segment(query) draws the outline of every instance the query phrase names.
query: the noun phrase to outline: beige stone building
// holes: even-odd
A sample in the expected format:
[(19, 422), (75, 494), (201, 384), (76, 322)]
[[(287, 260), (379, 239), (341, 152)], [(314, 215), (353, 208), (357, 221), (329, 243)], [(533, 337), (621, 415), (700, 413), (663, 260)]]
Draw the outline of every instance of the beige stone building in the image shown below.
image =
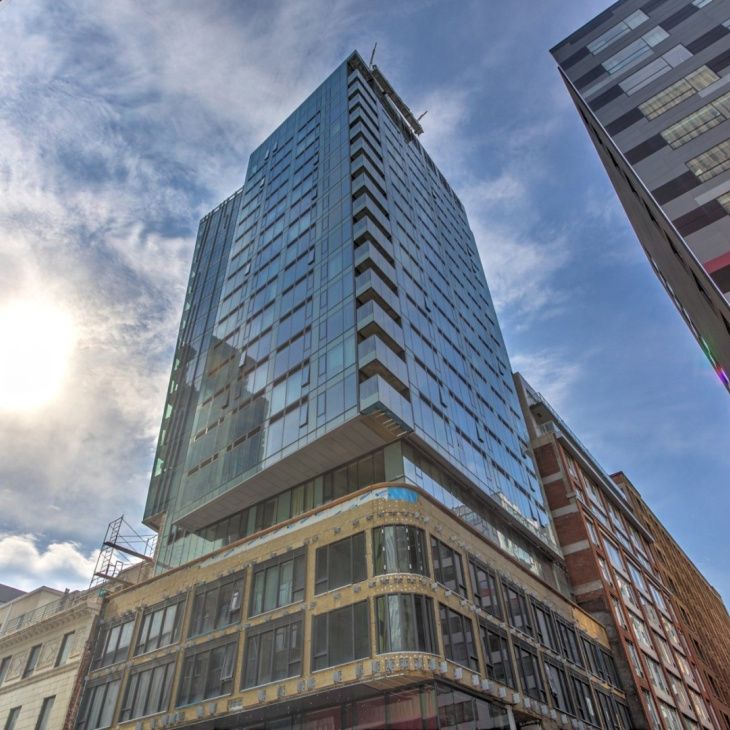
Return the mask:
[[(115, 587), (108, 585), (86, 591), (61, 591), (43, 586), (0, 605), (0, 729), (5, 730), (61, 730), (73, 726), (72, 718), (77, 706), (83, 677), (88, 667), (90, 641), (105, 595)], [(148, 567), (141, 564), (125, 571), (124, 580), (127, 584), (147, 575)]]

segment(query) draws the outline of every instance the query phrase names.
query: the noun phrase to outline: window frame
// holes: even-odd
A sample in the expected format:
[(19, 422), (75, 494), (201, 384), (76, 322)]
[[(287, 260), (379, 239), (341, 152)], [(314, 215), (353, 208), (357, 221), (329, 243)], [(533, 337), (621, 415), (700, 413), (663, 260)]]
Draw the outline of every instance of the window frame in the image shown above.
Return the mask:
[[(505, 616), (504, 602), (500, 589), (500, 580), (497, 573), (489, 568), (483, 563), (476, 558), (470, 556), (469, 563), (472, 581), (472, 590), (471, 595), (473, 602), (486, 612), (491, 615), (500, 620), (504, 620)], [(478, 571), (485, 574), (487, 582), (490, 586), (490, 599), (488, 604), (485, 603), (484, 596), (481, 591), (481, 587), (484, 583), (479, 578)]]
[[(507, 617), (509, 625), (516, 630), (531, 637), (535, 637), (534, 624), (530, 611), (529, 602), (523, 590), (515, 585), (503, 580), (503, 587), (505, 591), (507, 610)], [(516, 614), (513, 608), (513, 601), (510, 595), (510, 592), (514, 594), (520, 607), (520, 614), (522, 618), (522, 625), (517, 624)]]
[[(122, 673), (116, 672), (110, 675), (89, 682), (84, 690), (77, 715), (75, 730), (100, 730), (112, 726), (115, 719), (115, 712), (122, 681)], [(108, 724), (96, 724), (102, 720), (104, 710), (111, 708), (111, 714), (108, 720)], [(104, 688), (101, 700), (97, 708), (94, 702), (96, 692), (100, 687)], [(96, 715), (97, 719), (93, 725), (88, 723), (88, 714), (96, 708)], [(113, 684), (113, 703), (107, 702), (110, 688)], [(83, 717), (84, 710), (87, 716)]]
[[(520, 681), (521, 689), (524, 695), (541, 702), (547, 702), (547, 696), (544, 679), (542, 673), (540, 657), (538, 650), (534, 647), (522, 641), (514, 641), (515, 661), (518, 671)], [(521, 654), (530, 658), (533, 671), (532, 676), (536, 678), (534, 687), (527, 687), (527, 678), (525, 672), (525, 663), (524, 658)], [(533, 691), (538, 694), (532, 694)]]
[[(170, 646), (180, 641), (187, 597), (187, 593), (182, 593), (177, 596), (144, 609), (140, 619), (140, 627), (136, 638), (133, 656), (137, 657), (164, 647)], [(153, 616), (162, 611), (162, 617), (159, 628), (156, 646), (149, 648), (150, 636), (155, 619), (150, 618), (144, 650), (141, 650), (142, 639), (147, 619)], [(176, 612), (170, 640), (163, 645), (162, 640), (168, 610), (174, 607)], [(191, 613), (191, 625), (194, 618)]]
[[(485, 660), (485, 664), (486, 676), (494, 681), (516, 690), (518, 686), (516, 670), (513, 656), (510, 645), (509, 633), (487, 623), (480, 622), (480, 632)], [(502, 668), (506, 665), (508, 671), (503, 671), (506, 682), (497, 677), (494, 669), (495, 665), (492, 659), (492, 651), (489, 643), (489, 638), (493, 636), (499, 640), (499, 650)]]
[[(248, 617), (252, 618), (303, 601), (306, 595), (307, 573), (307, 547), (303, 546), (255, 565), (252, 570)], [(292, 562), (290, 600), (282, 603), (282, 583), (281, 578), (282, 566)], [(275, 605), (267, 608), (267, 573), (277, 568), (277, 583)], [(264, 574), (261, 592), (257, 595), (257, 576)], [(259, 594), (261, 598), (260, 609), (255, 606)]]
[[(370, 639), (370, 612), (369, 601), (366, 599), (361, 601), (336, 608), (330, 611), (312, 616), (311, 653), (311, 672), (319, 671), (336, 666), (371, 657), (372, 653)], [(337, 644), (337, 637), (332, 636), (334, 614), (343, 614), (350, 611), (349, 622), (351, 653), (350, 658), (332, 657), (332, 647)], [(359, 646), (358, 631), (362, 629), (362, 621), (363, 617), (365, 626), (364, 646)], [(324, 643), (326, 647), (324, 652), (317, 651), (320, 632), (324, 632)], [(317, 666), (318, 659), (324, 657), (324, 663)], [(365, 611), (364, 616), (356, 616), (357, 611)], [(358, 650), (358, 646), (366, 652), (361, 654)]]
[(70, 646), (72, 638), (75, 634), (75, 630), (64, 634), (59, 647), (54, 664), (54, 668), (65, 665), (68, 661), (70, 654)]
[(31, 676), (35, 671), (42, 651), (43, 643), (39, 644), (36, 644), (32, 646), (29, 652), (21, 678), (21, 679), (25, 679)]
[[(389, 524), (373, 528), (372, 535), (373, 571), (375, 576), (399, 573), (408, 573), (431, 577), (427, 554), (426, 532), (421, 528), (413, 525), (403, 524)], [(389, 569), (386, 560), (388, 541), (386, 530), (393, 530), (391, 550), (395, 552), (396, 565), (394, 570)], [(398, 559), (405, 556), (399, 554), (403, 546), (399, 539), (398, 530), (405, 530), (407, 558), (409, 562), (408, 569), (404, 570)]]
[[(176, 656), (172, 658), (167, 657), (146, 663), (133, 666), (128, 673), (119, 710), (119, 722), (129, 722), (158, 713), (164, 712), (169, 708), (173, 693), (177, 660)], [(144, 704), (145, 711), (138, 715), (132, 714), (137, 700), (137, 693), (140, 687), (139, 679), (134, 688), (135, 695), (130, 703), (129, 695), (133, 679), (148, 672), (152, 673), (145, 689), (146, 698)], [(151, 709), (147, 708), (153, 688), (154, 671), (160, 668), (164, 668), (163, 685), (159, 687), (160, 697), (158, 701), (158, 709)]]
[[(448, 660), (476, 672), (480, 671), (478, 654), (474, 635), (472, 619), (440, 602), (439, 607), (439, 618), (440, 622), (444, 655)], [(461, 648), (466, 658), (466, 664), (455, 657), (454, 647)], [(460, 622), (460, 631), (452, 632), (452, 624), (455, 620)], [(460, 632), (464, 637), (459, 643), (453, 640)]]
[[(468, 594), (467, 585), (462, 553), (431, 534), (430, 539), (432, 567), (434, 579), (445, 588), (465, 598)], [(449, 557), (452, 561), (454, 577), (450, 582), (445, 575), (448, 568), (444, 566), (444, 562), (448, 562)]]
[[(315, 550), (315, 565), (314, 594), (319, 595), (344, 586), (358, 583), (368, 578), (367, 559), (366, 553), (367, 549), (365, 531), (362, 531), (319, 547)], [(333, 584), (331, 579), (332, 571), (332, 548), (350, 541), (349, 579), (339, 583)], [(360, 541), (362, 550), (360, 550)]]
[[(91, 670), (107, 667), (128, 659), (130, 653), (136, 618), (136, 617), (119, 620), (114, 620), (106, 624), (101, 625), (98, 632), (92, 660)], [(107, 661), (110, 640), (116, 629), (120, 629), (116, 637), (116, 645), (111, 655), (111, 660)], [(126, 650), (121, 643), (123, 639), (127, 639)]]
[[(436, 629), (433, 599), (426, 594), (410, 593), (390, 593), (377, 596), (375, 600), (376, 642), (376, 653), (380, 654), (412, 652), (419, 652), (437, 655), (439, 650)], [(392, 600), (407, 600), (409, 604), (406, 608), (411, 610), (413, 616), (415, 643), (419, 643), (422, 633), (424, 640), (422, 646), (393, 648), (393, 639), (390, 617), (391, 613), (388, 609), (388, 603)], [(419, 627), (418, 622), (420, 618), (424, 619), (423, 625)], [(381, 613), (381, 606), (386, 609)], [(398, 621), (403, 621), (400, 615)]]
[[(233, 692), (239, 641), (239, 633), (237, 632), (212, 641), (192, 646), (184, 652), (181, 662), (180, 676), (177, 685), (177, 690), (174, 701), (174, 708), (186, 707), (220, 697), (228, 696)], [(186, 702), (182, 701), (186, 683), (186, 665), (188, 661), (203, 655), (207, 655), (204, 666), (205, 671), (199, 674), (205, 674), (203, 686), (203, 696), (192, 700), (189, 697), (195, 676), (200, 676), (194, 674), (195, 664), (193, 663), (190, 675), (191, 679), (187, 691)], [(211, 678), (210, 676), (211, 658), (214, 652), (220, 649), (224, 649), (222, 658), (220, 684), (225, 681), (230, 682), (230, 688), (226, 691), (206, 695)], [(224, 650), (233, 647), (232, 655), (230, 663), (230, 675), (224, 678), (222, 671), (226, 666), (227, 652)]]
[[(186, 638), (196, 638), (240, 623), (243, 617), (244, 596), (246, 571), (242, 570), (232, 574), (224, 576), (210, 582), (197, 585), (193, 592), (192, 603)], [(233, 586), (229, 601), (228, 622), (218, 624), (224, 604), (222, 600), (226, 595), (225, 590)], [(214, 595), (215, 599), (212, 615), (212, 623), (207, 629), (205, 618), (209, 595)], [(238, 605), (233, 608), (236, 585), (238, 583)], [(235, 618), (230, 618), (233, 613)]]
[[(304, 658), (304, 612), (300, 611), (293, 614), (289, 614), (274, 621), (263, 623), (251, 628), (246, 631), (242, 669), (239, 685), (242, 691), (274, 682), (284, 681), (289, 678), (302, 675)], [(271, 641), (272, 648), (276, 640), (276, 632), (286, 629), (287, 643), (287, 676), (274, 678), (274, 662), (277, 654), (273, 651), (267, 655), (261, 651), (261, 637), (267, 634), (272, 634)], [(269, 679), (263, 682), (259, 681), (261, 673), (262, 659), (268, 661)], [(298, 629), (299, 646), (291, 645), (291, 638)], [(255, 682), (249, 682), (249, 675), (253, 669)], [(255, 665), (248, 665), (249, 657), (255, 658)], [(257, 648), (252, 648), (253, 640), (257, 640)], [(297, 648), (299, 653), (297, 660), (296, 653)]]

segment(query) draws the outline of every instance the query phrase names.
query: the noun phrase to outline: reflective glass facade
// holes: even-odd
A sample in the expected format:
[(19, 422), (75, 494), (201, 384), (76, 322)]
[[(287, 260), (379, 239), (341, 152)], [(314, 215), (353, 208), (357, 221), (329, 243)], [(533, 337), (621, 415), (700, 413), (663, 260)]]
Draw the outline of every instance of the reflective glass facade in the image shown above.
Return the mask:
[[(244, 187), (201, 221), (145, 518), (159, 528), (165, 513), (160, 562), (170, 567), (367, 484), (400, 477), (448, 495), (449, 507), (497, 515), (507, 545), (535, 543), (550, 551), (552, 535), (528, 446), (506, 352), (474, 240), (462, 204), (413, 134), (417, 124), (382, 75), (354, 53), (250, 156)], [(465, 493), (475, 495), (469, 508), (463, 507)]]

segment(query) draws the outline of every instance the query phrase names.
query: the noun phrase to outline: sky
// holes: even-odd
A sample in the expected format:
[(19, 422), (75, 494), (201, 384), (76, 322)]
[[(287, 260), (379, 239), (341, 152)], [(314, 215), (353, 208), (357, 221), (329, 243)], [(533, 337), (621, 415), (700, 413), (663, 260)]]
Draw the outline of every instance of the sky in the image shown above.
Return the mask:
[(730, 401), (704, 357), (650, 269), (547, 50), (606, 7), (607, 0), (418, 1), (409, 0), (252, 2), (7, 0), (0, 4), (0, 394), (0, 515), (0, 581), (26, 589), (42, 584), (78, 587), (87, 585), (108, 522), (123, 513), (133, 525), (141, 520), (198, 220), (243, 183), (248, 155), (355, 48), (367, 59), (377, 41), (376, 62), (416, 114), (427, 111), (421, 141), (463, 200), (482, 256), (514, 369), (520, 371), (557, 409), (608, 472), (624, 471), (691, 558), (726, 599), (730, 599), (729, 541)]

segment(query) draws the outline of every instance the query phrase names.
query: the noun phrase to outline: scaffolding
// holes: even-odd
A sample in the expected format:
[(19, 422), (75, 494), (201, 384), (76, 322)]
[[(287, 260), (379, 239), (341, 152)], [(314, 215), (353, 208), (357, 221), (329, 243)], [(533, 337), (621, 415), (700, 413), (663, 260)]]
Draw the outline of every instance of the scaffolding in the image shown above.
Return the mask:
[(153, 533), (142, 534), (133, 528), (122, 515), (109, 523), (97, 560), (94, 572), (91, 579), (89, 588), (92, 589), (106, 583), (114, 582), (126, 585), (131, 585), (129, 581), (124, 580), (120, 575), (124, 570), (142, 561), (152, 562), (156, 544), (157, 535)]

